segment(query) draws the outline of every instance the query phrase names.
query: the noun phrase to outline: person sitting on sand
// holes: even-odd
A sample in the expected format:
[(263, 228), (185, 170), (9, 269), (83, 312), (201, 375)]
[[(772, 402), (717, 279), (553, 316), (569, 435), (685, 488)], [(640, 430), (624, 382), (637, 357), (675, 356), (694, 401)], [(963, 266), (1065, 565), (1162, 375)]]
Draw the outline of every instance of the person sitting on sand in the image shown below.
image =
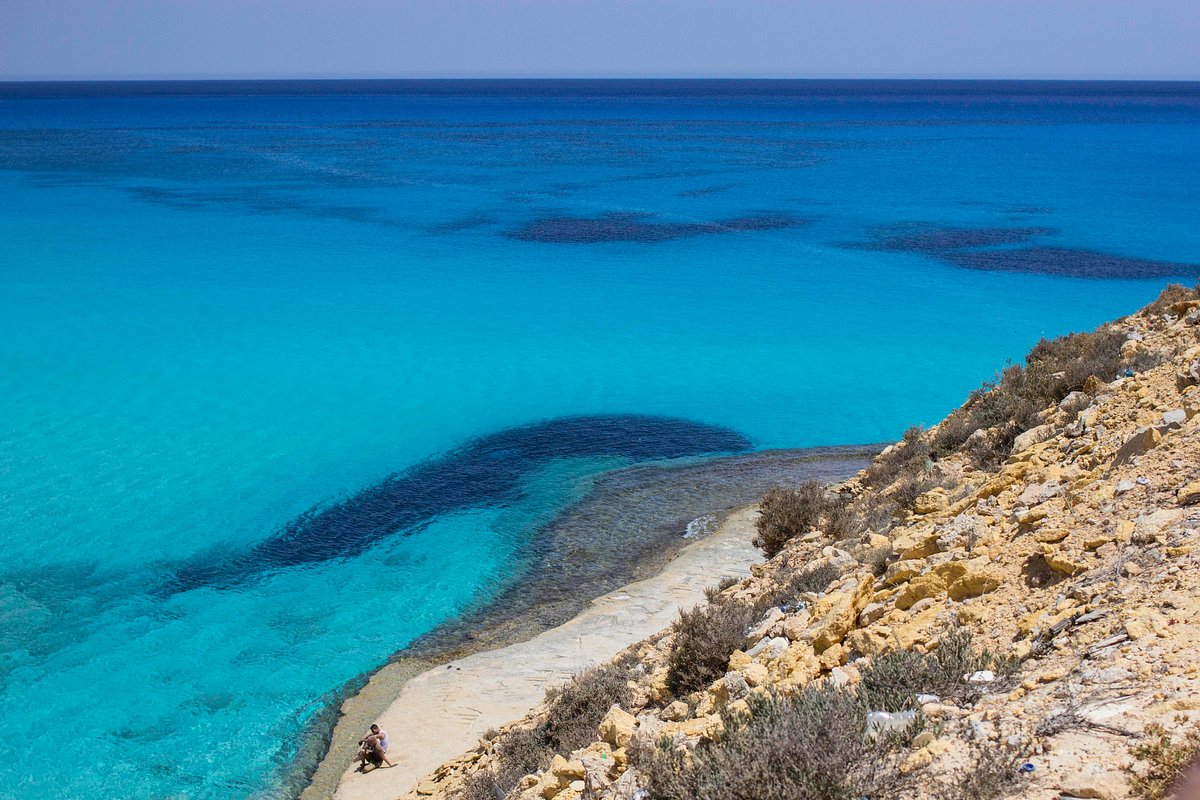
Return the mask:
[(376, 724), (371, 724), (370, 733), (359, 741), (360, 748), (358, 756), (360, 763), (359, 771), (364, 771), (368, 761), (379, 769), (385, 761), (389, 767), (395, 766), (386, 756), (389, 740), (388, 734)]

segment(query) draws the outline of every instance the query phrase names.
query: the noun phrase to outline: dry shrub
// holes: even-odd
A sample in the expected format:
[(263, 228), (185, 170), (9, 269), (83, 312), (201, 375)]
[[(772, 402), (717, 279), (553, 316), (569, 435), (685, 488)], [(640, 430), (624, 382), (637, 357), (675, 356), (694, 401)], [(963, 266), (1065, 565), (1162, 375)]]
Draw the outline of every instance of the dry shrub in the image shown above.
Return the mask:
[(485, 769), (468, 776), (457, 793), (456, 800), (497, 800), (504, 797), (504, 791), (498, 787), (495, 775), (490, 771)]
[(632, 699), (632, 693), (629, 686), (629, 669), (623, 662), (600, 665), (578, 674), (562, 686), (551, 690), (546, 694), (550, 704), (549, 716), (542, 728), (548, 746), (562, 756), (594, 742), (597, 726), (614, 703), (628, 708)]
[(860, 697), (873, 710), (890, 711), (915, 710), (919, 707), (915, 699), (917, 694), (931, 694), (960, 703), (973, 703), (984, 688), (997, 688), (996, 684), (974, 684), (966, 678), (976, 672), (991, 670), (1001, 679), (1015, 672), (1016, 662), (995, 656), (986, 650), (976, 652), (970, 632), (954, 631), (941, 637), (939, 645), (932, 653), (923, 654), (913, 651), (899, 650), (877, 656), (870, 665), (861, 670)]
[[(1151, 723), (1145, 727), (1142, 739), (1131, 748), (1130, 753), (1144, 765), (1140, 770), (1130, 769), (1132, 789), (1135, 797), (1145, 800), (1164, 800), (1174, 794), (1186, 778), (1188, 769), (1200, 759), (1200, 730), (1193, 728), (1187, 730), (1177, 741), (1160, 723)], [(1186, 722), (1186, 717), (1177, 717), (1176, 722)]]
[(893, 556), (893, 550), (891, 546), (883, 546), (870, 549), (865, 553), (861, 559), (862, 563), (870, 568), (871, 573), (877, 578), (882, 577), (886, 572)]
[(821, 593), (826, 591), (830, 585), (843, 574), (841, 569), (828, 562), (784, 576), (780, 581), (780, 585), (766, 602), (766, 607), (795, 603), (803, 593)]
[(578, 673), (567, 684), (547, 690), (548, 713), (545, 720), (531, 728), (511, 730), (499, 736), (495, 744), (498, 756), (494, 770), (484, 771), (463, 785), (461, 800), (491, 800), (510, 794), (523, 776), (546, 769), (555, 754), (565, 755), (594, 741), (597, 726), (614, 703), (628, 707), (633, 696), (629, 687), (630, 661), (622, 659)]
[(807, 686), (793, 697), (753, 695), (749, 700), (750, 713), (729, 718), (720, 742), (700, 744), (691, 755), (671, 747), (670, 740), (636, 747), (631, 757), (644, 778), (651, 800), (848, 800), (861, 797), (894, 798), (906, 796), (900, 786), (908, 780), (898, 772), (888, 754), (901, 746), (902, 739), (885, 737), (875, 741), (867, 738), (864, 712), (854, 693), (825, 684)]
[(1190, 289), (1180, 284), (1168, 284), (1156, 299), (1144, 309), (1149, 316), (1163, 316), (1169, 313), (1171, 307), (1177, 303), (1200, 299), (1200, 285), (1195, 289)]
[(555, 753), (548, 743), (541, 726), (528, 729), (516, 729), (506, 732), (496, 744), (498, 758), (494, 772), (490, 773), (494, 793), (497, 788), (504, 797), (512, 792), (522, 778), (526, 775), (538, 772), (548, 767)]
[[(1115, 379), (1124, 367), (1120, 351), (1125, 338), (1119, 331), (1106, 328), (1090, 333), (1073, 333), (1052, 340), (1042, 339), (1031, 350), (1024, 365), (1011, 364), (1002, 371), (996, 380), (986, 383), (972, 394), (962, 408), (954, 412), (939, 428), (933, 439), (932, 452), (940, 457), (957, 450), (970, 439), (973, 444), (968, 453), (978, 466), (994, 466), (1007, 459), (1017, 436), (1038, 424), (1038, 414), (1047, 407), (1060, 401), (1072, 391), (1082, 389), (1087, 379), (1094, 375), (1106, 382)], [(972, 438), (975, 431), (990, 430), (989, 436)]]
[(767, 558), (777, 555), (791, 539), (819, 528), (833, 539), (846, 538), (858, 531), (854, 515), (850, 513), (847, 501), (839, 496), (829, 496), (822, 484), (816, 481), (807, 481), (794, 488), (774, 487), (765, 494), (760, 504), (760, 515), (756, 522), (756, 534), (752, 543), (761, 549)]
[(901, 439), (892, 450), (877, 457), (865, 473), (863, 479), (865, 485), (877, 489), (884, 489), (891, 485), (902, 475), (914, 475), (925, 469), (931, 457), (931, 450), (922, 427), (914, 426), (906, 430)]
[(673, 625), (674, 641), (668, 661), (667, 686), (677, 698), (706, 687), (726, 672), (729, 658), (733, 652), (743, 646), (748, 630), (757, 620), (761, 610), (753, 605), (737, 601), (728, 601), (697, 606), (688, 611), (681, 611), (679, 619)]

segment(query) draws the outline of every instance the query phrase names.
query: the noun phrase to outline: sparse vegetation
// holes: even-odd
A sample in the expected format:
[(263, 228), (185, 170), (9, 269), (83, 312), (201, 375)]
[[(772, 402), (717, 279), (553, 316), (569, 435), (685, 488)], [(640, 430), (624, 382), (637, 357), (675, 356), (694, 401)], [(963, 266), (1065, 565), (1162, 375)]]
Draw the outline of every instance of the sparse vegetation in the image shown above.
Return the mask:
[(850, 513), (847, 500), (839, 496), (830, 496), (823, 485), (815, 481), (807, 481), (794, 488), (774, 487), (768, 491), (760, 503), (760, 515), (756, 523), (756, 535), (753, 542), (769, 559), (779, 553), (790, 540), (814, 530), (821, 530), (832, 539), (846, 538), (857, 532), (855, 517)]
[(756, 622), (761, 610), (758, 606), (732, 600), (697, 606), (690, 610), (681, 612), (673, 627), (675, 639), (668, 661), (667, 686), (675, 696), (680, 697), (708, 686), (713, 681), (725, 674), (729, 658), (733, 651), (743, 646), (749, 627)]
[(866, 471), (863, 482), (868, 486), (878, 489), (884, 489), (892, 485), (900, 475), (915, 474), (925, 469), (931, 457), (931, 451), (924, 435), (926, 430), (920, 426), (913, 426), (905, 431), (900, 441), (888, 452), (879, 456)]
[(782, 605), (795, 602), (804, 593), (820, 593), (826, 591), (830, 584), (842, 576), (842, 570), (833, 564), (826, 562), (815, 566), (811, 566), (803, 570), (781, 578), (779, 588), (770, 596), (768, 608), (773, 605)]
[(1190, 289), (1180, 284), (1168, 284), (1156, 299), (1145, 308), (1148, 315), (1161, 317), (1170, 312), (1171, 307), (1178, 303), (1196, 300), (1200, 300), (1200, 286)]
[[(1176, 737), (1170, 733), (1158, 722), (1146, 726), (1142, 739), (1131, 748), (1131, 755), (1141, 763), (1140, 768), (1131, 768), (1131, 787), (1135, 796), (1144, 800), (1164, 800), (1172, 796), (1186, 778), (1188, 768), (1200, 759), (1200, 729), (1193, 727)], [(1176, 721), (1182, 724), (1186, 722), (1186, 717), (1177, 717)]]
[[(866, 795), (868, 787), (877, 788), (873, 768), (894, 744), (891, 740), (872, 741), (865, 736), (865, 718), (855, 694), (825, 685), (805, 687), (797, 696), (751, 697), (749, 714), (730, 718), (720, 742), (700, 745), (690, 754), (672, 748), (669, 741), (635, 749), (634, 760), (646, 779), (649, 796), (655, 800), (740, 800), (753, 797), (762, 800), (848, 800)], [(873, 790), (871, 798), (889, 796)]]
[(464, 800), (495, 800), (497, 792), (504, 797), (513, 790), (522, 777), (546, 768), (555, 754), (565, 755), (592, 742), (598, 725), (613, 704), (628, 706), (632, 697), (629, 687), (630, 664), (622, 659), (587, 670), (576, 675), (564, 685), (550, 689), (547, 693), (548, 714), (543, 722), (531, 728), (515, 729), (485, 738), (496, 738), (497, 761), (495, 769), (482, 771), (465, 783), (460, 796)]
[(917, 694), (930, 694), (961, 703), (970, 703), (978, 699), (983, 685), (967, 680), (974, 673), (989, 670), (1001, 677), (1013, 674), (1016, 667), (1015, 662), (997, 657), (987, 651), (975, 651), (970, 632), (956, 631), (944, 635), (934, 652), (926, 654), (905, 650), (898, 650), (879, 656), (863, 670), (859, 692), (866, 704), (877, 710), (893, 711), (916, 710), (918, 705), (915, 699)]
[(998, 377), (973, 393), (963, 407), (955, 411), (938, 429), (932, 440), (932, 451), (935, 457), (941, 457), (969, 443), (966, 452), (980, 466), (994, 466), (1007, 458), (1018, 435), (1038, 424), (1038, 414), (1049, 406), (1060, 401), (1072, 391), (1083, 389), (1088, 378), (1094, 375), (1105, 382), (1115, 379), (1123, 367), (1121, 349), (1125, 336), (1109, 327), (1092, 333), (1074, 333), (1052, 340), (1043, 339), (1031, 350), (1024, 365), (1010, 364)]

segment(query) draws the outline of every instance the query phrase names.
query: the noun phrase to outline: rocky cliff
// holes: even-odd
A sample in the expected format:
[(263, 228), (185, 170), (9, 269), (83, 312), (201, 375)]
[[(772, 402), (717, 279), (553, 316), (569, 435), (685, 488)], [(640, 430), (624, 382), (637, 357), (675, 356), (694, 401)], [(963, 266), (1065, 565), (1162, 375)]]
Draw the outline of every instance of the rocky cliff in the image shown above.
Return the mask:
[(713, 588), (709, 604), (556, 692), (530, 716), (505, 727), (423, 781), (411, 796), (572, 800), (583, 798), (1081, 797), (1166, 796), (1174, 775), (1195, 749), (1194, 719), (1200, 716), (1197, 646), (1200, 630), (1200, 294), (1174, 286), (1149, 307), (1096, 331), (1038, 345), (1024, 366), (1011, 367), (932, 430), (913, 430), (855, 478), (823, 495), (806, 486), (773, 493), (764, 504), (759, 536), (771, 558), (738, 584)]

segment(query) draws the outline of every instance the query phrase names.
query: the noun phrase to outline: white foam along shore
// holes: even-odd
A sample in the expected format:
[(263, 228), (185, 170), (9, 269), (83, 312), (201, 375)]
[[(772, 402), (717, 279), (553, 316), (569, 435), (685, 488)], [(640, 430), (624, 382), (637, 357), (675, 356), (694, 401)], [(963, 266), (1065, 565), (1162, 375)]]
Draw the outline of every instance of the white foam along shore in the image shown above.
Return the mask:
[[(762, 556), (751, 544), (756, 509), (748, 507), (731, 514), (716, 532), (687, 546), (656, 575), (600, 596), (572, 620), (526, 641), (493, 650), (476, 653), (426, 671), (405, 681), (396, 697), (377, 720), (390, 735), (389, 756), (396, 766), (358, 774), (348, 762), (333, 793), (336, 800), (393, 800), (415, 788), (419, 781), (445, 762), (472, 748), (487, 730), (522, 717), (543, 699), (546, 689), (591, 666), (606, 661), (623, 648), (666, 627), (676, 618), (678, 611), (702, 601), (704, 589), (725, 577), (743, 577)], [(305, 796), (314, 797), (328, 794), (314, 785)], [(371, 681), (388, 680), (385, 667)], [(322, 771), (340, 766), (326, 763)]]

